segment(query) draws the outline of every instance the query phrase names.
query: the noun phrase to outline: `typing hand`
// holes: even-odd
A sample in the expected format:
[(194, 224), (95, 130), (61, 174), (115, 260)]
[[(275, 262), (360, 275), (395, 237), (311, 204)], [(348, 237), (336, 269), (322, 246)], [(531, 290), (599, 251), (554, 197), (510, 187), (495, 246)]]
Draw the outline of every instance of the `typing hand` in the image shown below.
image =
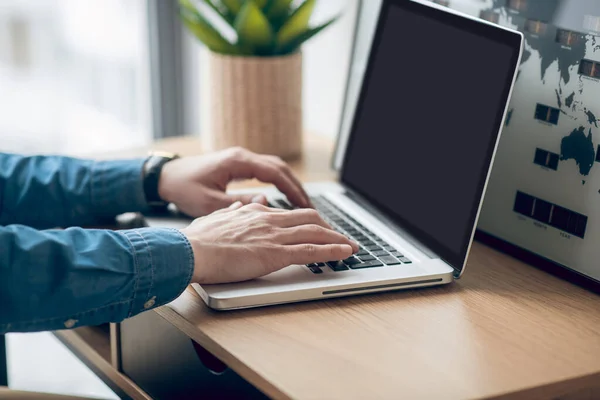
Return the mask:
[(243, 206), (241, 202), (236, 202), (229, 207), (202, 218), (197, 219), (181, 232), (191, 241), (195, 259), (195, 269), (192, 281), (201, 284), (227, 283), (247, 280), (263, 276), (292, 264), (306, 264), (347, 258), (358, 251), (358, 245), (344, 236), (332, 230), (316, 211), (311, 209), (284, 210), (269, 208), (260, 204), (252, 204)]
[(227, 207), (236, 201), (240, 201), (244, 204), (257, 203), (266, 204), (267, 200), (264, 196), (249, 194), (235, 196), (226, 194), (227, 185), (234, 180), (247, 179), (257, 179), (263, 182), (274, 184), (294, 204), (299, 207), (310, 207), (310, 201), (308, 196), (297, 179), (290, 170), (289, 166), (278, 157), (266, 155), (260, 155), (241, 148), (232, 148), (202, 156), (188, 157), (171, 161), (164, 166), (159, 181), (159, 194), (162, 199), (168, 202), (173, 203), (183, 212), (194, 217), (203, 216), (220, 209)]

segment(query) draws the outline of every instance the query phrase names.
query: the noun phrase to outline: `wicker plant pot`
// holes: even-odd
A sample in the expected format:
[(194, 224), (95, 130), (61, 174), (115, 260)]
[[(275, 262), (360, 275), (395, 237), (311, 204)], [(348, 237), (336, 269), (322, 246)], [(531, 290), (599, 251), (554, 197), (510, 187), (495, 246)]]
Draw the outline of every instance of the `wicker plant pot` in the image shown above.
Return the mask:
[(216, 150), (234, 146), (241, 146), (258, 153), (277, 155), (288, 160), (300, 156), (302, 147), (302, 57), (301, 53), (280, 57), (238, 57), (210, 53), (210, 95), (209, 100), (210, 124), (209, 139), (210, 147)]

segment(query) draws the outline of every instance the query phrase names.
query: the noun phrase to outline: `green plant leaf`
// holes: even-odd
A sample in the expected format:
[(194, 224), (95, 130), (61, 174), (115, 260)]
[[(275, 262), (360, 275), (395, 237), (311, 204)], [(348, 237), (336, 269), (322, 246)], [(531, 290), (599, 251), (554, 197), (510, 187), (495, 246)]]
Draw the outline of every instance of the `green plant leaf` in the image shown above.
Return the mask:
[(218, 53), (231, 54), (236, 54), (239, 52), (237, 48), (229, 42), (204, 18), (200, 14), (189, 0), (180, 0), (180, 14), (183, 22), (187, 29), (211, 50)]
[(238, 14), (240, 11), (242, 7), (242, 1), (244, 0), (220, 0), (223, 6), (227, 9), (229, 13), (234, 19), (237, 18)]
[(274, 31), (278, 31), (281, 27), (289, 15), (291, 10), (290, 9), (293, 0), (269, 0), (267, 4), (264, 9), (267, 17), (271, 23), (273, 27)]
[(269, 0), (253, 0), (255, 1), (257, 6), (261, 9), (264, 10), (267, 5), (269, 2)]
[(231, 25), (233, 25), (235, 18), (235, 16), (229, 12), (229, 10), (221, 4), (217, 4), (214, 0), (203, 0), (204, 2), (205, 3), (217, 13), (226, 21)]
[(238, 41), (241, 46), (249, 46), (258, 50), (262, 53), (268, 48), (272, 48), (274, 43), (274, 35), (270, 23), (255, 1), (256, 0), (246, 0), (235, 20), (234, 26), (238, 35)]
[(286, 45), (277, 49), (277, 54), (288, 54), (296, 52), (303, 43), (304, 43), (338, 20), (340, 17), (335, 17), (327, 22), (319, 26), (307, 29), (305, 32), (299, 35), (293, 40)]
[(277, 45), (281, 48), (287, 46), (299, 36), (307, 31), (309, 22), (313, 12), (317, 0), (306, 0), (294, 11), (280, 29), (277, 35)]

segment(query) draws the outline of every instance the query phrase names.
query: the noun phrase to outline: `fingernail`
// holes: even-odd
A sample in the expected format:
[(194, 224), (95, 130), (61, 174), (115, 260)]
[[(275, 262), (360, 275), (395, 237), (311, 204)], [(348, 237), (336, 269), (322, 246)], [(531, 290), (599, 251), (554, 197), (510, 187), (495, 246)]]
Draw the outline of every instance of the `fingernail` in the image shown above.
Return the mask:
[(252, 203), (264, 203), (265, 201), (265, 197), (262, 195), (255, 195), (251, 200)]

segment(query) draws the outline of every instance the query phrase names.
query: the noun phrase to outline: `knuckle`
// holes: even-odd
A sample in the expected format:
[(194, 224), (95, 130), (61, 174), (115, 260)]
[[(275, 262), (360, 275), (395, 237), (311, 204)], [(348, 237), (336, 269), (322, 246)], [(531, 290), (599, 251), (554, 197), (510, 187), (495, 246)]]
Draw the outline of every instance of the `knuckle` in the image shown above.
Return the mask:
[(288, 168), (288, 166), (287, 164), (281, 157), (277, 156), (272, 156), (271, 159), (274, 164), (281, 168)]
[(317, 248), (316, 245), (312, 244), (306, 244), (303, 246), (303, 250), (307, 256), (311, 257), (315, 256), (317, 252)]
[(316, 220), (320, 220), (322, 219), (320, 215), (317, 210), (311, 209), (303, 209), (302, 212), (304, 212), (308, 218)]
[(246, 149), (243, 149), (245, 148), (239, 146), (235, 146), (228, 149), (228, 155), (230, 158), (237, 159), (243, 158), (246, 153)]
[(311, 235), (318, 236), (322, 235), (326, 233), (327, 233), (326, 229), (320, 226), (315, 224), (310, 224), (312, 225), (308, 225), (306, 229)]
[(266, 207), (261, 204), (257, 203), (251, 203), (244, 206), (242, 207), (244, 208), (251, 211), (261, 211), (265, 209)]

